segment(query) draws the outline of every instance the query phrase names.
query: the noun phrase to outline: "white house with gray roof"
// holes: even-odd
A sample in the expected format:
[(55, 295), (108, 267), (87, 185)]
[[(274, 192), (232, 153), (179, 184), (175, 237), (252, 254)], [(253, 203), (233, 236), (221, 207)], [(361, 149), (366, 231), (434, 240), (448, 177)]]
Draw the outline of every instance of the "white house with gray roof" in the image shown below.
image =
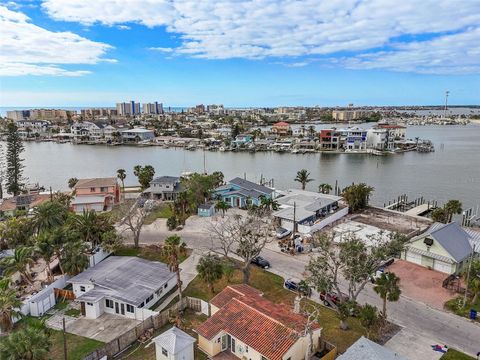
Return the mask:
[(180, 177), (172, 176), (162, 176), (154, 179), (150, 182), (150, 186), (143, 192), (152, 199), (167, 201), (174, 201), (177, 197), (180, 192), (184, 191), (182, 186)]
[(276, 199), (280, 206), (279, 210), (272, 214), (279, 222), (282, 227), (289, 230), (293, 230), (295, 222), (297, 225), (297, 231), (301, 233), (311, 233), (319, 230), (333, 223), (348, 214), (348, 207), (343, 206), (339, 203), (342, 198), (338, 196), (318, 193), (303, 190), (293, 189), (285, 191), (285, 195)]
[(448, 274), (459, 274), (465, 269), (472, 255), (473, 249), (473, 244), (478, 240), (476, 239), (455, 222), (447, 224), (435, 223), (423, 233), (411, 239), (407, 245), (402, 257), (408, 261), (428, 268)]
[(168, 330), (154, 338), (153, 341), (155, 343), (156, 353), (156, 360), (194, 360), (194, 346), (196, 339), (174, 326)]
[(96, 319), (104, 313), (115, 314), (129, 318), (140, 320), (144, 318), (144, 311), (153, 305), (172, 289), (176, 286), (176, 278), (175, 273), (171, 272), (166, 264), (159, 262), (145, 260), (137, 257), (119, 256), (111, 256), (94, 266), (71, 278), (68, 282), (72, 284), (76, 300), (80, 302), (82, 315), (88, 318)]

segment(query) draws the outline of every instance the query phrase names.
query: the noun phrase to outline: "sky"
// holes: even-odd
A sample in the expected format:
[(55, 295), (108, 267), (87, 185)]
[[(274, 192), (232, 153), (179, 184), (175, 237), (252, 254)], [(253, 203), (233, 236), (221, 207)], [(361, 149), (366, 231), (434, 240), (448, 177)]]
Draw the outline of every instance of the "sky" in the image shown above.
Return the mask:
[(166, 106), (187, 106), (220, 103), (230, 107), (271, 106), (341, 106), (351, 103), (358, 105), (434, 105), (443, 103), (445, 91), (450, 91), (449, 104), (480, 105), (480, 0), (200, 0), (44, 0), (0, 1), (0, 106), (113, 106), (117, 102), (133, 100), (141, 102), (160, 101)]

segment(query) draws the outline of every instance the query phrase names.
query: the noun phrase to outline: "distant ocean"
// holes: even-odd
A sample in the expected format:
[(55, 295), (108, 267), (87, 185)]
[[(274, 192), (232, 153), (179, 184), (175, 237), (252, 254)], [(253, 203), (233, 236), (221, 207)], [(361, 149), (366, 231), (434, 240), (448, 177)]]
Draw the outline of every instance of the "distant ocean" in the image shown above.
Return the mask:
[[(6, 112), (9, 111), (18, 110), (41, 109), (57, 109), (70, 110), (80, 112), (80, 110), (88, 108), (114, 108), (116, 107), (104, 106), (94, 106), (72, 107), (47, 107), (35, 106), (32, 106), (28, 107), (0, 107), (0, 116), (6, 116)], [(164, 106), (164, 110), (167, 111), (170, 109), (170, 111), (179, 112), (184, 111), (188, 108), (186, 107), (172, 107)]]

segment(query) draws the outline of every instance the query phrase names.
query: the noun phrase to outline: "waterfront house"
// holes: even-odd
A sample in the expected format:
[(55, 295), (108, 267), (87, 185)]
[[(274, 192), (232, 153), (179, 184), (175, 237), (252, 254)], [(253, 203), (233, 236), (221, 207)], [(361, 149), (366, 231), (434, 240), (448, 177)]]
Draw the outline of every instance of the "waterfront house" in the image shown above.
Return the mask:
[(10, 198), (6, 198), (0, 201), (0, 215), (14, 216), (17, 211), (28, 211), (42, 204), (51, 200), (51, 194), (23, 194)]
[(144, 141), (150, 141), (154, 139), (155, 137), (154, 130), (147, 129), (143, 128), (132, 128), (134, 129), (130, 129), (122, 130), (121, 133), (122, 140), (127, 143), (132, 143)]
[(85, 210), (93, 210), (98, 212), (105, 211), (110, 211), (114, 205), (119, 204), (121, 200), (120, 191), (120, 186), (117, 181), (117, 178), (111, 177), (113, 178), (102, 178), (80, 179), (74, 187), (75, 194), (71, 204), (73, 212), (81, 213)]
[(296, 224), (296, 230), (301, 233), (311, 233), (319, 230), (327, 226), (340, 219), (348, 214), (348, 207), (338, 204), (342, 198), (338, 196), (318, 193), (295, 189), (291, 189), (286, 192), (286, 195), (276, 199), (280, 206), (280, 209), (273, 213), (274, 218), (279, 222), (281, 227), (290, 230), (294, 230), (294, 224)]
[(372, 128), (367, 131), (367, 148), (376, 150), (381, 151), (394, 151), (394, 138), (389, 137), (389, 130), (382, 128)]
[(297, 360), (304, 359), (310, 342), (310, 335), (305, 331), (308, 326), (312, 331), (312, 355), (318, 348), (321, 329), (317, 323), (307, 323), (307, 319), (303, 316), (294, 312), (291, 308), (283, 304), (277, 304), (265, 299), (259, 291), (247, 285), (229, 285), (210, 301), (212, 316), (194, 330), (198, 333), (198, 347), (211, 358), (217, 358), (264, 360)]
[(122, 256), (111, 256), (94, 266), (71, 278), (67, 282), (72, 284), (76, 300), (80, 302), (82, 315), (91, 319), (96, 319), (104, 313), (114, 314), (128, 318), (142, 320), (149, 316), (150, 311), (144, 311), (155, 304), (166, 294), (176, 286), (176, 274), (170, 271), (166, 264), (155, 261), (150, 261), (136, 257)]
[(86, 139), (95, 141), (96, 140), (100, 140), (103, 136), (103, 131), (104, 125), (101, 123), (96, 123), (85, 121), (81, 122), (76, 122), (71, 125), (70, 129), (73, 136), (75, 140), (79, 140)]
[(155, 343), (156, 355), (156, 360), (194, 360), (194, 346), (196, 339), (174, 326), (151, 340)]
[(340, 137), (340, 142), (343, 149), (347, 152), (365, 151), (367, 147), (366, 145), (367, 135), (367, 130), (359, 128), (349, 128), (345, 129), (339, 129)]
[(334, 128), (332, 129), (324, 129), (320, 130), (319, 134), (320, 140), (320, 149), (324, 151), (329, 150), (339, 150), (340, 146), (340, 133)]
[(243, 146), (244, 146), (251, 143), (253, 140), (253, 136), (248, 134), (239, 134), (241, 135), (237, 135), (235, 139), (232, 143), (234, 145), (238, 147)]
[(290, 124), (282, 121), (283, 122), (278, 122), (274, 124), (273, 125), (271, 131), (275, 134), (279, 136), (286, 136), (290, 134), (291, 132)]
[(362, 337), (349, 347), (346, 352), (339, 356), (336, 360), (358, 360), (362, 359), (375, 360), (408, 360), (393, 351), (362, 336)]
[(274, 189), (243, 179), (236, 177), (225, 184), (215, 189), (213, 193), (213, 197), (223, 200), (231, 207), (243, 208), (249, 204), (260, 205), (262, 197), (269, 198), (275, 198), (275, 193)]
[(384, 129), (388, 131), (389, 133), (389, 137), (393, 140), (397, 140), (397, 141), (401, 140), (405, 140), (406, 134), (406, 127), (402, 125), (394, 124), (380, 123), (375, 127), (379, 129)]
[(210, 217), (214, 215), (215, 215), (215, 204), (211, 202), (207, 202), (207, 203), (199, 205), (197, 211), (197, 215), (201, 217)]
[(448, 274), (460, 274), (465, 270), (472, 255), (473, 249), (472, 245), (476, 240), (459, 225), (455, 221), (448, 224), (435, 223), (423, 233), (413, 238), (408, 242), (405, 250), (402, 255), (402, 259), (438, 271)]
[(150, 186), (144, 192), (149, 198), (158, 200), (169, 201), (175, 201), (179, 193), (183, 191), (180, 178), (173, 176), (162, 176), (154, 179), (150, 182)]

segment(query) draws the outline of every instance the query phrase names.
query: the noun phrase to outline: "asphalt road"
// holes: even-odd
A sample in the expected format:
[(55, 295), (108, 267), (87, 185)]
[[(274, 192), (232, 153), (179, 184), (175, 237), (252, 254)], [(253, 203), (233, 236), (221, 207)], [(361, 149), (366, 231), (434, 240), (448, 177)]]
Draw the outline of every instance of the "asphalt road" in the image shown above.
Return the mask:
[[(480, 325), (455, 315), (432, 308), (420, 302), (401, 296), (399, 301), (387, 304), (387, 314), (390, 320), (419, 337), (431, 339), (439, 344), (444, 344), (474, 356), (480, 351)], [(308, 255), (293, 256), (278, 252), (271, 249), (265, 249), (262, 254), (272, 265), (270, 271), (286, 278), (303, 278), (304, 267), (308, 260)], [(186, 228), (178, 233), (189, 247), (196, 249), (202, 252), (212, 248), (212, 239), (204, 229), (204, 219), (192, 218), (191, 222), (187, 224)], [(166, 230), (163, 220), (158, 220), (153, 224), (145, 227), (140, 239), (141, 244), (147, 244), (162, 243), (165, 238), (173, 233)], [(372, 284), (368, 284), (358, 298), (359, 303), (368, 303), (381, 308), (382, 304), (380, 297), (373, 290)]]

